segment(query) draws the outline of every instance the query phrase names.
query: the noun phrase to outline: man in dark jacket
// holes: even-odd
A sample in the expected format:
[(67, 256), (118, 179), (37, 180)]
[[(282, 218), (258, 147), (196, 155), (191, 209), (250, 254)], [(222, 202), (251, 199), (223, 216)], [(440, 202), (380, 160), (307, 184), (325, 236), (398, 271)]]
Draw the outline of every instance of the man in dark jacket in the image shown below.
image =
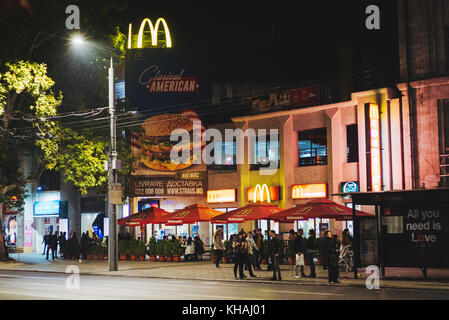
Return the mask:
[(254, 242), (255, 242), (258, 249), (253, 253), (254, 255), (254, 259), (255, 265), (257, 270), (261, 270), (261, 269), (260, 265), (263, 253), (263, 236), (259, 227), (256, 232), (255, 232), (253, 236)]
[(338, 283), (338, 270), (337, 245), (329, 230), (327, 230), (324, 234), (323, 247), (323, 251), (327, 256), (328, 278), (329, 283)]
[(58, 240), (58, 233), (56, 230), (54, 235), (50, 234), (48, 238), (47, 248), (46, 259), (48, 260), (49, 256), (49, 252), (51, 249), (52, 253), (52, 260), (55, 260), (55, 251), (57, 250)]
[(296, 256), (295, 271), (295, 278), (299, 278), (298, 272), (298, 268), (300, 269), (301, 277), (306, 277), (305, 273), (304, 272), (304, 257), (306, 250), (305, 240), (303, 237), (303, 230), (299, 228), (298, 233), (295, 233), (294, 238), (294, 251)]
[[(270, 241), (270, 255), (273, 262), (273, 276), (271, 280), (282, 280), (280, 269), (280, 264), (281, 246), (280, 239), (277, 238), (274, 230), (271, 230), (270, 233), (271, 240)], [(276, 271), (278, 275), (277, 279), (276, 277)]]
[(44, 244), (44, 247), (42, 255), (45, 255), (46, 253), (47, 248), (48, 244), (49, 236), (50, 232), (46, 232), (48, 233), (44, 235), (43, 238), (42, 244)]

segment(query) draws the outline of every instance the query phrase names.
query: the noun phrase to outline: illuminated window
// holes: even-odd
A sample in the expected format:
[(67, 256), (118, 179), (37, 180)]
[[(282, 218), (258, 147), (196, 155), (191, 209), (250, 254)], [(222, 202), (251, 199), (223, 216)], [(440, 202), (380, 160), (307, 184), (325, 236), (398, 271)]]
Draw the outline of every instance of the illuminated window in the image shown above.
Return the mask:
[(236, 170), (236, 141), (224, 141), (222, 142), (216, 142), (214, 149), (212, 153), (215, 157), (215, 151), (217, 148), (219, 143), (221, 143), (221, 157), (218, 158), (214, 164), (209, 165), (209, 169), (214, 170)]
[(279, 168), (280, 158), (279, 144), (279, 140), (274, 141), (270, 141), (270, 137), (271, 136), (267, 135), (265, 141), (261, 141), (257, 136), (254, 148), (255, 160), (255, 164), (251, 164), (251, 170), (257, 170), (260, 168), (266, 168), (270, 167), (270, 163), (277, 161), (277, 168)]
[(327, 132), (326, 128), (312, 129), (314, 130), (300, 131), (298, 135), (299, 166), (306, 166), (327, 165)]

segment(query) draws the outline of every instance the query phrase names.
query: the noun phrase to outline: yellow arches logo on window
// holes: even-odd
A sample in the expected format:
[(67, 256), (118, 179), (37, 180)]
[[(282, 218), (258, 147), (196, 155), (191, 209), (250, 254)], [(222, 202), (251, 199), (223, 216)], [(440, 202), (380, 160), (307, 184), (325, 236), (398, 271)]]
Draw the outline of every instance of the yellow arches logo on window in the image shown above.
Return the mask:
[[(145, 18), (142, 22), (139, 29), (137, 40), (137, 44), (135, 48), (143, 48), (143, 40), (145, 28), (148, 23), (150, 31), (151, 39), (151, 47), (158, 47), (158, 37), (160, 24), (162, 23), (165, 35), (165, 48), (172, 48), (172, 42), (170, 32), (168, 26), (164, 18), (158, 18), (154, 26), (149, 18)], [(128, 33), (128, 49), (133, 49), (132, 29), (132, 25), (130, 22)]]

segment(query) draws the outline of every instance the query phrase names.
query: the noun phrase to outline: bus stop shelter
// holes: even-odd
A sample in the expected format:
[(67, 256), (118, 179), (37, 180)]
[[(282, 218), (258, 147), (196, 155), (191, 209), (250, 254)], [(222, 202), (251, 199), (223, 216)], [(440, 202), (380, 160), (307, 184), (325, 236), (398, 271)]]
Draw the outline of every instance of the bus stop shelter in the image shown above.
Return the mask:
[[(425, 276), (427, 276), (427, 268), (449, 268), (449, 255), (447, 254), (449, 245), (449, 188), (375, 192), (364, 192), (340, 194), (346, 196), (351, 196), (353, 205), (354, 239), (353, 243), (354, 257), (354, 277), (357, 278), (357, 268), (376, 265), (382, 270), (382, 275), (385, 275), (385, 267), (420, 268)], [(355, 205), (374, 206), (375, 217), (357, 217), (355, 209)]]

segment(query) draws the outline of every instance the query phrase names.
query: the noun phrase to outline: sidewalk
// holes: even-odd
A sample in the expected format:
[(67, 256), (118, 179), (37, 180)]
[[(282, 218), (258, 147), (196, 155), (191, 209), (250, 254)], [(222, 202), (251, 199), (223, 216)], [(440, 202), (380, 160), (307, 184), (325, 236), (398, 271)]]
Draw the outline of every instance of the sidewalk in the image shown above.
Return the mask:
[[(0, 263), (0, 270), (8, 270), (65, 273), (67, 266), (72, 265), (78, 266), (81, 274), (113, 276), (141, 277), (191, 280), (234, 281), (233, 264), (221, 264), (221, 268), (217, 268), (209, 260), (196, 262), (151, 262), (147, 260), (142, 262), (119, 261), (119, 271), (109, 273), (107, 261), (88, 260), (80, 262), (76, 260), (62, 260), (48, 261), (40, 253), (25, 253), (21, 254), (10, 254), (10, 257), (16, 260), (15, 262)], [(419, 269), (386, 268), (386, 277), (380, 280), (381, 288), (449, 290), (449, 269), (429, 269), (427, 279), (423, 277)], [(316, 267), (317, 279), (305, 278), (295, 279), (293, 275), (293, 266), (287, 265), (281, 265), (283, 284), (302, 285), (319, 285), (328, 286), (327, 273), (320, 265)], [(365, 280), (367, 276), (364, 269), (359, 269), (359, 279), (353, 279), (353, 273), (340, 273), (340, 283), (331, 286), (350, 286), (365, 287)], [(267, 265), (262, 265), (263, 271), (255, 271), (256, 277), (238, 281), (271, 283), (272, 272), (266, 271)], [(306, 274), (309, 274), (309, 267), (306, 265)], [(249, 276), (247, 270), (245, 274)]]

